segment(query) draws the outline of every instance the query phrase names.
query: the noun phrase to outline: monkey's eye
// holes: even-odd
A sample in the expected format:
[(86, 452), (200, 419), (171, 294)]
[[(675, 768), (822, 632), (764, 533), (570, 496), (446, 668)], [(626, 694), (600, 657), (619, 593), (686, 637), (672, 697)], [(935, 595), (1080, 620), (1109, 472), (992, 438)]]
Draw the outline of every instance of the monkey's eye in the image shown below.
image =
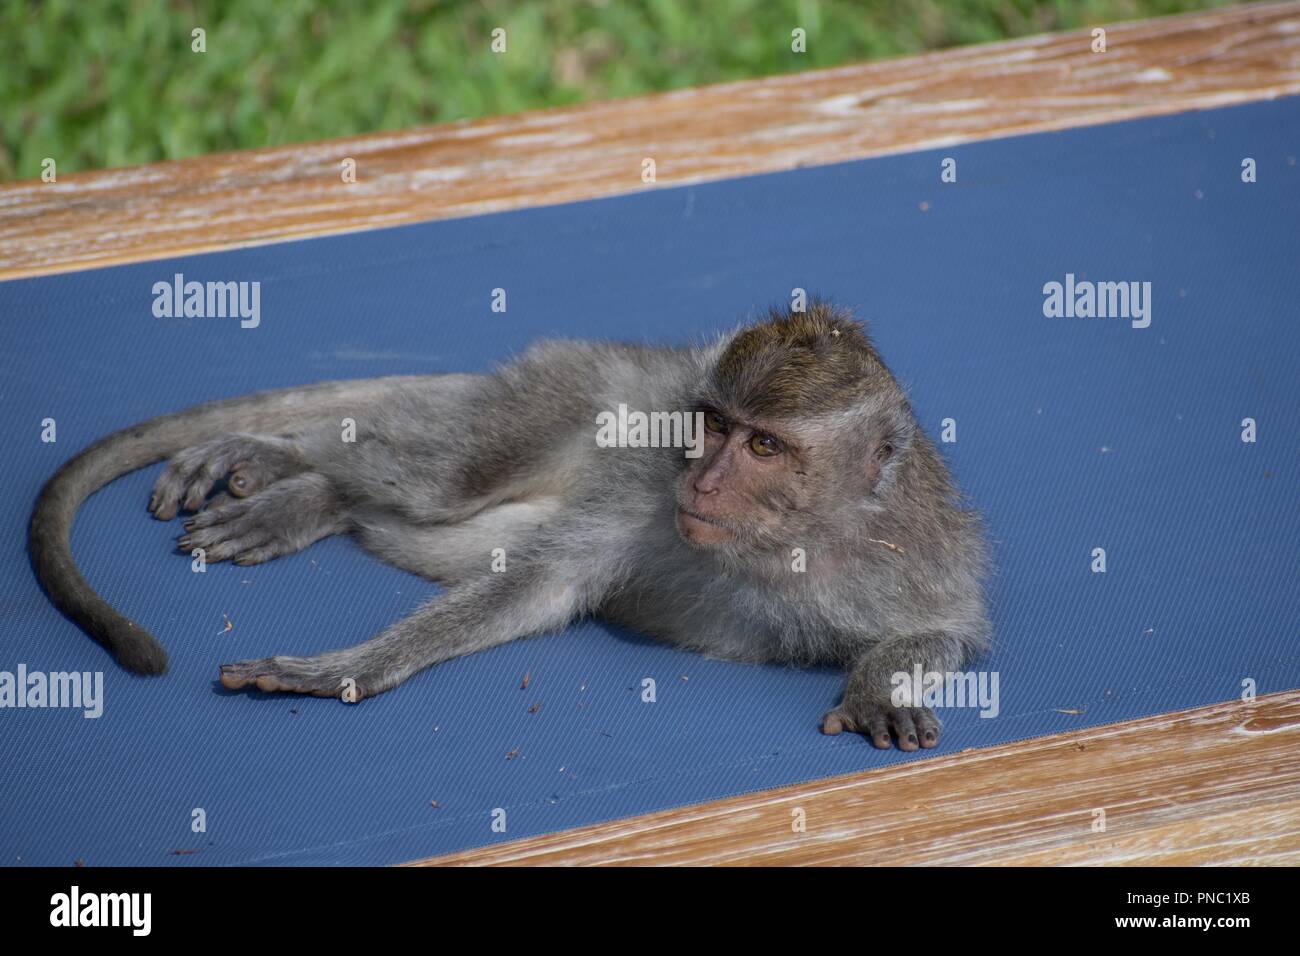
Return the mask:
[(781, 453), (783, 449), (781, 443), (771, 436), (755, 433), (749, 441), (749, 445), (754, 454), (760, 457), (771, 457)]
[(876, 452), (876, 457), (878, 461), (883, 462), (889, 459), (894, 452), (894, 447), (890, 442), (885, 442), (879, 446)]
[(719, 434), (724, 434), (727, 430), (727, 423), (725, 418), (720, 414), (715, 411), (710, 411), (705, 413), (704, 422), (706, 429), (711, 432)]

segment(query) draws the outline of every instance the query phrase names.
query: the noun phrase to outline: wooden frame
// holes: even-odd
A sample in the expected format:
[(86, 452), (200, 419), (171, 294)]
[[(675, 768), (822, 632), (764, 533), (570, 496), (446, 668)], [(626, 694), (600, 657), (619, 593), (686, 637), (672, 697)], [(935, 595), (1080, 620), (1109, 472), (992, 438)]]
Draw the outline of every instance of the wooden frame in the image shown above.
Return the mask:
[[(0, 186), (0, 279), (121, 263), (624, 193), (646, 188), (640, 178), (643, 157), (656, 158), (658, 186), (754, 174), (976, 140), (1234, 104), (1300, 93), (1300, 7), (1290, 4), (1263, 4), (1107, 27), (1107, 53), (1094, 55), (1086, 30), (624, 100), (321, 142), (206, 156), (189, 160), (63, 176), (52, 185), (35, 180)], [(356, 160), (357, 183), (343, 184), (339, 171), (345, 158)]]
[[(1300, 863), (1300, 691), (1289, 691), (1250, 703), (1233, 702), (905, 763), (880, 770), (825, 779), (434, 858), (423, 864), (886, 864), (1134, 864), (1155, 865)], [(801, 811), (806, 831), (794, 831), (795, 812)]]
[[(996, 137), (1234, 104), (1300, 93), (1300, 3), (1257, 4), (1107, 28), (1107, 52), (1092, 53), (1090, 32), (1079, 31), (613, 102), (98, 172), (0, 186), (0, 280), (643, 190), (641, 160), (655, 157), (659, 186), (759, 173)], [(1230, 703), (904, 764), (450, 855), (425, 863), (1300, 863), (1300, 690)], [(357, 183), (343, 184), (339, 168), (348, 157), (357, 163)], [(806, 833), (792, 830), (792, 809), (805, 814)], [(1106, 811), (1106, 831), (1093, 830), (1096, 810)]]

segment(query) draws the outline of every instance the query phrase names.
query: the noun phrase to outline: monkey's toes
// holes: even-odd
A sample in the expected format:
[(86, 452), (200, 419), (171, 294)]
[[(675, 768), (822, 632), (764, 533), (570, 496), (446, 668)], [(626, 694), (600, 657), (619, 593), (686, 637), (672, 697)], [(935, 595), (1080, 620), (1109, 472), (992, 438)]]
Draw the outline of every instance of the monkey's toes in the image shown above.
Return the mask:
[(181, 494), (184, 487), (171, 480), (169, 474), (164, 474), (155, 485), (150, 500), (148, 507), (149, 512), (157, 519), (165, 521), (170, 520), (175, 517), (179, 510)]
[(234, 503), (236, 499), (230, 494), (226, 492), (220, 492), (207, 500), (201, 511), (214, 511)]
[(184, 522), (185, 529), (190, 532), (226, 525), (230, 525), (247, 516), (253, 504), (228, 496), (222, 498), (218, 495), (209, 506)]
[(190, 518), (183, 524), (187, 532), (177, 540), (180, 550), (204, 549), (206, 560), (212, 562), (231, 560), (244, 564), (268, 560), (283, 551), (273, 546), (274, 532), (268, 525), (266, 517), (250, 510), (251, 502), (227, 496), (221, 504), (215, 504)]
[(198, 512), (218, 481), (226, 476), (229, 494), (243, 499), (266, 486), (278, 473), (289, 470), (292, 466), (286, 453), (269, 444), (268, 440), (242, 435), (230, 435), (183, 450), (174, 457), (157, 480), (149, 506), (149, 511), (162, 520), (171, 520), (180, 510)]

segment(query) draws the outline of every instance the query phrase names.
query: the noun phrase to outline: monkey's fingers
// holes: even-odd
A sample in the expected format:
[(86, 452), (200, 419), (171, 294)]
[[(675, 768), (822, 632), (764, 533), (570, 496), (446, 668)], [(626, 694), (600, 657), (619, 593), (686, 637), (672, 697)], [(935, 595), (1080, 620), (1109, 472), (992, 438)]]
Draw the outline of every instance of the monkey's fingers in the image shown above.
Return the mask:
[(896, 708), (889, 712), (889, 723), (897, 737), (898, 748), (903, 751), (914, 751), (920, 748), (919, 738), (912, 713), (908, 708)]
[(254, 687), (265, 692), (279, 692), (303, 694), (321, 697), (334, 697), (353, 702), (363, 699), (366, 693), (360, 684), (321, 670), (311, 658), (276, 657), (256, 660), (248, 660), (220, 665), (220, 680), (225, 689), (236, 690)]
[(869, 738), (877, 748), (888, 749), (892, 747), (888, 724), (883, 710), (870, 706), (859, 708), (842, 705), (824, 715), (822, 727), (822, 733), (829, 735), (837, 735), (844, 731), (861, 733)]
[(829, 735), (837, 735), (842, 732), (858, 732), (870, 738), (875, 746), (881, 749), (888, 749), (892, 747), (888, 723), (883, 710), (871, 707), (856, 709), (842, 705), (823, 716), (822, 733)]
[(824, 715), (821, 732), (828, 735), (836, 735), (844, 731), (858, 732), (869, 738), (877, 749), (891, 749), (896, 737), (899, 750), (910, 751), (938, 746), (940, 723), (930, 708), (898, 708), (870, 703), (856, 705), (844, 704)]
[[(924, 707), (908, 708), (880, 707), (876, 719), (879, 723), (875, 726), (886, 724), (897, 739), (898, 749), (905, 751), (914, 751), (920, 748), (929, 749), (938, 745), (941, 724), (932, 709)], [(887, 730), (884, 734), (884, 746), (888, 746), (889, 735)]]
[(833, 710), (824, 715), (821, 730), (824, 735), (837, 735), (846, 730), (851, 731), (855, 729), (850, 718), (839, 710)]
[(931, 708), (914, 708), (912, 712), (919, 739), (920, 746), (925, 749), (930, 749), (937, 746), (939, 740), (941, 725), (939, 720)]

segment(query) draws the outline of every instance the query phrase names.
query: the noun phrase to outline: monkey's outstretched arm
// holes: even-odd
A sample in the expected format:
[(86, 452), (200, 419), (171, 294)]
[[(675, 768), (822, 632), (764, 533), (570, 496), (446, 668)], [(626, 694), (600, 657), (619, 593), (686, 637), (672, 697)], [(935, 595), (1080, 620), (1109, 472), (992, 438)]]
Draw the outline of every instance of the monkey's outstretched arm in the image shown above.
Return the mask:
[(118, 612), (95, 593), (81, 575), (72, 556), (69, 537), (78, 508), (88, 496), (122, 475), (169, 457), (222, 433), (241, 432), (272, 434), (288, 432), (340, 416), (354, 415), (402, 389), (418, 388), (438, 377), (393, 376), (384, 378), (333, 382), (262, 393), (197, 406), (177, 413), (161, 416), (122, 430), (95, 443), (62, 466), (42, 489), (29, 527), (28, 549), (38, 578), (54, 604), (111, 652), (122, 666), (139, 674), (156, 674), (165, 671), (168, 657), (159, 642), (138, 624)]
[(937, 746), (941, 723), (932, 710), (913, 699), (900, 707), (893, 698), (896, 674), (906, 674), (910, 680), (918, 664), (923, 673), (957, 671), (980, 643), (977, 636), (966, 636), (944, 630), (889, 638), (870, 649), (851, 667), (841, 704), (823, 717), (823, 732), (833, 735), (845, 730), (858, 732), (870, 738), (877, 748), (888, 749), (891, 745), (891, 731), (896, 735), (900, 750), (909, 751)]
[(312, 657), (275, 657), (221, 665), (221, 682), (231, 690), (253, 685), (262, 690), (340, 697), (349, 704), (391, 689), (417, 672), (435, 664), (567, 624), (591, 605), (592, 578), (578, 584), (571, 574), (550, 572), (539, 564), (504, 574), (488, 574), (458, 586), (362, 644)]

